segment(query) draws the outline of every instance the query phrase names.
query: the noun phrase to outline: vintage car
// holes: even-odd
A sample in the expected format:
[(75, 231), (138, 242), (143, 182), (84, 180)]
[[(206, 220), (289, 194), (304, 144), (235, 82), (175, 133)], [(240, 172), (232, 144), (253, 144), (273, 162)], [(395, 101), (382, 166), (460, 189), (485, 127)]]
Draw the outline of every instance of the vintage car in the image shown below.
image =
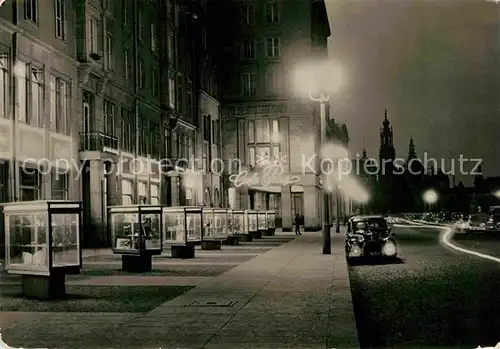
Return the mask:
[(391, 230), (387, 223), (386, 219), (382, 216), (375, 215), (373, 216), (354, 216), (349, 219), (345, 243), (346, 260), (350, 263), (356, 258), (369, 257), (374, 257), (397, 258), (397, 245), (395, 241), (395, 235)]

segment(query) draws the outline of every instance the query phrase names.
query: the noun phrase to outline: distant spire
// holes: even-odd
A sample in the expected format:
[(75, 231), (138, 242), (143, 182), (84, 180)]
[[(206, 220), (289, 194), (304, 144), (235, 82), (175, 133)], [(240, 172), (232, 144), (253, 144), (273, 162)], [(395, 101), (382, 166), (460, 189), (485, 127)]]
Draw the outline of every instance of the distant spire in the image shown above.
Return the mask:
[(409, 147), (408, 155), (408, 159), (413, 159), (417, 157), (416, 155), (414, 143), (413, 138), (410, 138)]
[(388, 120), (387, 113), (387, 109), (385, 109), (384, 115), (384, 119), (383, 123), (384, 129), (389, 129), (390, 121)]

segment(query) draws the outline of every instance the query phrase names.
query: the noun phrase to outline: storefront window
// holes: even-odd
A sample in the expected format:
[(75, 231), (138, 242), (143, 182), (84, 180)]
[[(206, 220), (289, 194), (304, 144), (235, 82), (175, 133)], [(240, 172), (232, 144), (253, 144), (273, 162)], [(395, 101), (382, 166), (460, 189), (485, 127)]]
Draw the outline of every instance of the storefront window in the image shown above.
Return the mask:
[(133, 186), (131, 181), (129, 180), (122, 180), (122, 205), (132, 205), (133, 203)]
[(154, 205), (158, 205), (160, 204), (159, 191), (159, 185), (153, 184), (150, 186), (151, 194), (151, 204)]
[(32, 167), (24, 165), (19, 167), (20, 189), (20, 201), (32, 201), (41, 199), (41, 175), (39, 170), (34, 166)]

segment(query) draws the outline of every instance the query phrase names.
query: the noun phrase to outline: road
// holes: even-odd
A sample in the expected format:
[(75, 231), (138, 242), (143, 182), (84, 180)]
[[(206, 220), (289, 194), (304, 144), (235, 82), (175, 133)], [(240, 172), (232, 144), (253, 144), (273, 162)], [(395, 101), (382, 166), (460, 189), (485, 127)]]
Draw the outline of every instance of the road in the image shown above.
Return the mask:
[(500, 264), (451, 250), (441, 245), (439, 241), (439, 229), (430, 228), (394, 227), (401, 259), (399, 263), (375, 265), (367, 265), (348, 267), (358, 331), (362, 348), (396, 348), (400, 349), (455, 348), (464, 348), (491, 347), (500, 341)]

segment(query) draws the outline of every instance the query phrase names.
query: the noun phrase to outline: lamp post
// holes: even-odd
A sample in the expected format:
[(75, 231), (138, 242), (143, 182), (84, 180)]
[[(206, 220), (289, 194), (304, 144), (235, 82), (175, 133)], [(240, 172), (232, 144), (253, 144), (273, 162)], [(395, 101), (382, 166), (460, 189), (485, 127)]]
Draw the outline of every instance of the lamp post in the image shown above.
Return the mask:
[[(329, 205), (330, 201), (330, 195), (326, 189), (327, 185), (327, 179), (325, 175), (323, 175), (324, 214), (323, 215), (323, 254), (331, 254), (331, 237), (330, 230), (331, 226), (330, 221), (330, 209)], [(320, 106), (320, 148), (324, 147), (325, 143), (326, 127), (326, 105), (329, 101), (330, 97), (328, 94), (322, 93), (318, 97), (314, 97), (312, 91), (309, 91), (309, 98), (315, 102), (319, 102)]]
[[(322, 61), (317, 61), (309, 62), (303, 66), (297, 66), (298, 69), (294, 70), (296, 81), (292, 84), (296, 86), (300, 95), (308, 95), (311, 101), (319, 103), (320, 111), (320, 145), (322, 150), (326, 143), (326, 129), (327, 123), (326, 106), (330, 99), (330, 92), (337, 90), (342, 80), (341, 67), (336, 64), (332, 65), (332, 61), (328, 60)], [(332, 197), (327, 188), (328, 179), (324, 172), (322, 177), (323, 185), (324, 206), (323, 223), (323, 254), (331, 254), (331, 236), (330, 232), (332, 226), (330, 218), (330, 202)], [(337, 190), (337, 215), (340, 216), (340, 209), (338, 191), (340, 185), (336, 184)], [(337, 218), (337, 227), (336, 231), (340, 233), (340, 221), (338, 216)]]

